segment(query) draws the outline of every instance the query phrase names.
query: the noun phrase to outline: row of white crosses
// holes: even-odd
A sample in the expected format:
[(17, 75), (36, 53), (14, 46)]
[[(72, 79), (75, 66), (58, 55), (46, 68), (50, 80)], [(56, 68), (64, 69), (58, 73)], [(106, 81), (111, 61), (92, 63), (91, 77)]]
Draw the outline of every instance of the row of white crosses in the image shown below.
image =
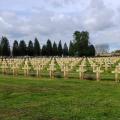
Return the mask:
[[(20, 66), (22, 65), (22, 70), (24, 71), (24, 75), (27, 76), (29, 75), (29, 70), (30, 72), (32, 64), (31, 63), (32, 63), (31, 60), (25, 59), (2, 59), (4, 60), (0, 61), (1, 63), (1, 67), (0, 68), (2, 69), (2, 73), (5, 74), (9, 73), (8, 72), (8, 70), (12, 70), (13, 75), (17, 75), (21, 68)], [(39, 69), (43, 69), (43, 66), (47, 64), (49, 62), (48, 58), (47, 61), (44, 57), (44, 61), (46, 61), (44, 63), (40, 63), (36, 62), (36, 67), (34, 64), (33, 67), (35, 71), (36, 69), (36, 74), (38, 77), (39, 72), (37, 72), (41, 70)], [(30, 64), (31, 64), (31, 66), (29, 65)]]
[(101, 65), (102, 64), (98, 65), (94, 62), (93, 63), (92, 59), (88, 59), (89, 62), (92, 68), (94, 74), (95, 72), (96, 74), (96, 80), (99, 81), (100, 81), (100, 75), (103, 71), (101, 69)]
[(35, 72), (36, 70), (36, 75), (37, 77), (41, 77), (41, 72), (43, 69), (43, 68), (42, 64), (37, 64), (34, 68)]
[(69, 68), (68, 64), (66, 63), (64, 63), (61, 70), (63, 72), (64, 78), (68, 78), (68, 73), (70, 69)]
[[(32, 66), (35, 71), (36, 71), (36, 76), (39, 77), (41, 76), (41, 72), (47, 65), (50, 61), (50, 63), (47, 70), (49, 71), (50, 78), (54, 78), (54, 72), (57, 70), (55, 66), (56, 66), (56, 61), (60, 68), (63, 73), (65, 79), (66, 78), (67, 78), (70, 71), (73, 70), (74, 67), (82, 60), (78, 70), (75, 71), (80, 73), (79, 74), (80, 79), (84, 79), (84, 73), (87, 71), (85, 67), (86, 67), (86, 58), (82, 59), (83, 58), (53, 58), (51, 61), (51, 58), (40, 58), (24, 59), (20, 58), (22, 59), (0, 59), (0, 68), (2, 69), (2, 73), (5, 74), (7, 74), (9, 71), (10, 70), (12, 71), (13, 75), (18, 75), (19, 70), (21, 69), (20, 67), (22, 64), (22, 70), (24, 71), (24, 75), (27, 76), (28, 76)], [(120, 58), (118, 57), (110, 57), (106, 58), (102, 57), (104, 58), (88, 58), (88, 60), (90, 64), (93, 69), (93, 72), (96, 73), (96, 80), (99, 81), (100, 79), (100, 74), (103, 73), (103, 66), (105, 71), (107, 71), (112, 64), (114, 64), (120, 60)], [(119, 81), (119, 76), (118, 76), (120, 73), (120, 64), (118, 64), (115, 68), (115, 70), (111, 72), (115, 74), (115, 80), (118, 81)]]
[(115, 74), (115, 81), (118, 82), (119, 82), (119, 78), (120, 70), (120, 64), (119, 62), (117, 66), (116, 64), (115, 70), (111, 72), (114, 74)]
[(51, 59), (43, 58), (34, 58), (30, 60), (30, 62), (32, 66), (36, 72), (36, 76), (39, 77), (41, 77), (42, 70), (43, 70), (46, 65), (47, 65), (50, 60)]
[(81, 58), (59, 58), (61, 59), (57, 58), (56, 59), (56, 60), (61, 69), (61, 70), (63, 73), (64, 78), (68, 78), (68, 76), (69, 72), (73, 70), (73, 69), (81, 60)]
[[(115, 70), (111, 72), (115, 74), (115, 81), (118, 82), (119, 80), (118, 81), (119, 76), (118, 76), (120, 73), (120, 65), (117, 65), (115, 68)], [(119, 58), (117, 57), (113, 57), (109, 58), (111, 60), (107, 63), (111, 66), (113, 64), (114, 64), (119, 61)], [(106, 59), (103, 61), (107, 61), (107, 59)], [(107, 68), (106, 67), (106, 69), (107, 69)]]
[(72, 59), (68, 58), (57, 58), (56, 61), (60, 67), (61, 71), (62, 72), (63, 72), (64, 79), (65, 78), (69, 77), (68, 76), (68, 72), (70, 71), (70, 67), (69, 66), (71, 62)]
[(31, 68), (29, 65), (29, 61), (27, 60), (25, 60), (25, 63), (22, 69), (24, 70), (24, 76), (28, 76), (29, 74), (29, 72)]
[(6, 61), (4, 60), (1, 65), (2, 72), (3, 74), (7, 74), (7, 72), (8, 66)]
[(100, 81), (100, 74), (104, 71), (101, 70), (100, 66), (98, 66), (95, 68), (97, 69), (92, 72), (96, 73), (96, 80), (99, 81)]
[[(56, 60), (60, 67), (62, 72), (63, 72), (63, 74), (64, 78), (68, 78), (68, 72), (73, 69), (73, 67), (80, 61), (78, 59), (72, 58), (62, 58), (58, 59), (58, 57)], [(54, 72), (56, 71), (55, 64), (55, 59), (56, 58), (52, 59), (51, 64), (50, 62), (48, 70), (49, 72), (50, 78), (54, 78)]]
[[(100, 73), (104, 73), (103, 72), (101, 69), (102, 66), (100, 65), (104, 64), (105, 70), (106, 71), (109, 69), (107, 68), (112, 66), (111, 65), (116, 63), (119, 59), (117, 58), (118, 59), (114, 58), (95, 58), (93, 63), (93, 59), (89, 59), (88, 58), (89, 62), (93, 68), (93, 72), (97, 73), (96, 74), (96, 78), (98, 82), (100, 79)], [(111, 72), (115, 74), (115, 81), (118, 82), (119, 81), (118, 78), (118, 74), (120, 74), (120, 66), (118, 65), (117, 65), (114, 71)], [(96, 61), (97, 64), (95, 64)], [(97, 63), (101, 62), (100, 63), (100, 64)]]
[(38, 77), (41, 77), (41, 73), (45, 66), (49, 63), (50, 59), (48, 58), (34, 58), (30, 60), (30, 62), (36, 72), (36, 76)]
[(79, 72), (79, 77), (82, 81), (84, 78), (84, 74), (86, 71), (85, 66), (86, 68), (86, 59), (83, 59), (82, 63), (81, 61), (81, 65), (79, 65), (79, 69), (76, 71)]
[(71, 72), (75, 66), (77, 66), (82, 59), (78, 58), (71, 58), (69, 65), (71, 67), (69, 68)]
[(1, 63), (1, 67), (0, 67), (2, 70), (3, 75), (4, 74), (8, 74), (6, 73), (10, 72), (11, 69), (12, 71), (14, 76), (16, 74), (17, 70), (15, 70), (19, 68), (19, 64), (18, 60), (10, 59), (3, 59)]
[(56, 60), (52, 59), (50, 65), (49, 63), (49, 68), (47, 69), (49, 72), (49, 74), (50, 78), (54, 78), (54, 73), (56, 70), (55, 65), (55, 61)]

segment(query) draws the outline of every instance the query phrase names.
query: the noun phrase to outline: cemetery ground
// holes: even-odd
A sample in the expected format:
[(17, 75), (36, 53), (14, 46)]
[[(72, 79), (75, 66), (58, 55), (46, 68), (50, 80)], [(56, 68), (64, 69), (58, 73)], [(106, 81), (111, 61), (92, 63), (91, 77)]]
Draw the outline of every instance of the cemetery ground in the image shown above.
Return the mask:
[(120, 118), (120, 84), (115, 82), (116, 81), (109, 80), (110, 76), (104, 76), (101, 78), (107, 78), (98, 82), (95, 80), (81, 80), (73, 78), (66, 78), (68, 79), (60, 78), (56, 78), (52, 79), (44, 77), (42, 78), (31, 77), (17, 76), (14, 77), (10, 75), (0, 75), (0, 120), (119, 120)]

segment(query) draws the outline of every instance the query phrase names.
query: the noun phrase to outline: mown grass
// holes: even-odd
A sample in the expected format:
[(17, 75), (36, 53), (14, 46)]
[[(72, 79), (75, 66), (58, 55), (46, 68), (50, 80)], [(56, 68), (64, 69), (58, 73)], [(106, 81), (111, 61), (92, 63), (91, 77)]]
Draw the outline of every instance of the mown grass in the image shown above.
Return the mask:
[(34, 78), (30, 77), (28, 78), (20, 77), (4, 76), (0, 76), (0, 120), (119, 120), (120, 118), (120, 84), (112, 81), (104, 81), (99, 82), (86, 80), (70, 79), (65, 80), (63, 79), (57, 79), (57, 78), (53, 80), (44, 78), (38, 79), (40, 78)]

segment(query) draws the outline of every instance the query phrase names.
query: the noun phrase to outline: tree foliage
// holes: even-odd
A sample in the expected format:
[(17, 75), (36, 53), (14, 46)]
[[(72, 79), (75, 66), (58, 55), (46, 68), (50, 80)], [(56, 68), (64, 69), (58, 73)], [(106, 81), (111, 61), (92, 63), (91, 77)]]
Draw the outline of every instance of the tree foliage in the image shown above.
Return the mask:
[(9, 41), (6, 36), (1, 38), (0, 47), (0, 55), (3, 56), (10, 56), (11, 54), (11, 52), (13, 56), (27, 56), (25, 55), (32, 56), (60, 56), (58, 57), (65, 56), (81, 56), (79, 57), (86, 56), (95, 56), (96, 53), (94, 45), (91, 44), (89, 40), (89, 33), (86, 31), (75, 31), (73, 35), (73, 41), (70, 41), (69, 45), (69, 49), (68, 46), (67, 42), (66, 44), (65, 42), (63, 46), (62, 45), (61, 39), (58, 44), (56, 44), (55, 40), (53, 44), (49, 38), (46, 43), (42, 47), (42, 49), (39, 42), (37, 38), (35, 38), (34, 43), (30, 40), (26, 45), (26, 42), (23, 40), (21, 40), (18, 44), (18, 41), (16, 40), (14, 40), (12, 50), (12, 52), (11, 51)]
[(19, 44), (19, 55), (22, 56), (26, 56), (27, 54), (27, 48), (26, 44), (24, 40), (21, 40)]
[(50, 40), (48, 38), (46, 45), (46, 55), (48, 56), (52, 56), (52, 44)]
[(40, 56), (41, 55), (41, 51), (40, 44), (37, 38), (35, 38), (34, 43), (34, 56)]
[(63, 54), (63, 50), (61, 41), (60, 39), (58, 46), (58, 56), (62, 56)]
[(63, 50), (63, 56), (68, 56), (69, 55), (68, 48), (67, 44), (65, 42)]
[(1, 42), (1, 46), (0, 44), (1, 48), (0, 46), (1, 50), (1, 56), (10, 56), (11, 53), (10, 48), (9, 40), (5, 37), (2, 37)]
[(58, 54), (58, 48), (56, 42), (53, 43), (53, 48), (52, 52), (53, 56), (57, 56)]
[(30, 40), (28, 44), (27, 51), (27, 55), (30, 56), (34, 56), (34, 49), (33, 42)]
[(42, 56), (46, 56), (47, 54), (47, 52), (46, 45), (43, 45), (42, 50), (41, 52)]
[(74, 45), (72, 41), (70, 41), (69, 48), (69, 56), (74, 56), (75, 52), (74, 53), (75, 49), (74, 51)]
[[(74, 41), (75, 55), (83, 57), (81, 56), (93, 56), (90, 51), (91, 51), (91, 48), (94, 49), (92, 48), (93, 46), (92, 44), (92, 47), (91, 46), (89, 40), (89, 33), (86, 31), (78, 32), (80, 31), (75, 31), (73, 35), (74, 37)], [(95, 48), (94, 51), (95, 53)]]
[(13, 44), (12, 53), (13, 56), (19, 56), (19, 44), (17, 40), (15, 40)]

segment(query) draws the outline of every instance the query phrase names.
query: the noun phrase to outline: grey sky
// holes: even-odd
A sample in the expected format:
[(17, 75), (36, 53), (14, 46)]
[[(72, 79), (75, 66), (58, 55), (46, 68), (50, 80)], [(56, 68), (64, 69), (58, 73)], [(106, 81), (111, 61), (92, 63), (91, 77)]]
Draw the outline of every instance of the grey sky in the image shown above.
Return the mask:
[(75, 30), (86, 30), (90, 32), (90, 41), (95, 44), (107, 43), (110, 44), (111, 49), (119, 49), (120, 47), (120, 1), (118, 0), (85, 0), (6, 0), (0, 0), (1, 7), (0, 8), (0, 36), (4, 35), (8, 37), (11, 41), (11, 43), (12, 43), (14, 39), (21, 40), (21, 39), (25, 39), (26, 41), (31, 40), (32, 40), (36, 37), (39, 37), (38, 38), (43, 45), (49, 37), (50, 40), (58, 42), (60, 40), (68, 42), (73, 39), (72, 35)]

